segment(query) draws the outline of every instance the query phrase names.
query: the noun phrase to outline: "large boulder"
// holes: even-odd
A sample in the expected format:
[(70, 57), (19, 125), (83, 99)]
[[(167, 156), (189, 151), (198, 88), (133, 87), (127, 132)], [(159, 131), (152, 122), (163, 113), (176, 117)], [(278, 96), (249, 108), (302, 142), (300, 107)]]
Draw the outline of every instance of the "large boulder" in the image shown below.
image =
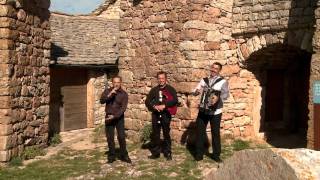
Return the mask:
[(214, 169), (206, 175), (205, 179), (210, 180), (263, 180), (320, 180), (320, 152), (308, 149), (280, 149), (272, 148), (274, 149), (254, 150), (245, 150), (237, 152), (230, 158), (226, 160), (218, 169)]

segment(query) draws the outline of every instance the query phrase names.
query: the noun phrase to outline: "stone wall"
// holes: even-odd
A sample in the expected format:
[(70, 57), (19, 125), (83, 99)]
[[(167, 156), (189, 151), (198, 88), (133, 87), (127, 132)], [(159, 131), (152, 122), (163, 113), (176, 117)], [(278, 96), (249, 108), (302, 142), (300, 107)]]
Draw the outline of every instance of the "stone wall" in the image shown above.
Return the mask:
[(252, 33), (277, 31), (287, 31), (290, 29), (299, 28), (299, 29), (312, 27), (314, 24), (314, 7), (316, 1), (312, 0), (287, 0), (283, 1), (271, 0), (254, 1), (244, 0), (234, 0), (233, 17), (233, 34), (244, 33)]
[[(315, 127), (314, 118), (314, 113), (313, 94), (313, 84), (315, 81), (320, 79), (320, 21), (319, 23), (320, 15), (320, 9), (318, 3), (317, 6), (315, 10), (315, 15), (316, 23), (315, 27), (316, 27), (312, 43), (313, 47), (314, 54), (313, 54), (311, 62), (312, 66), (311, 67), (310, 86), (309, 93), (310, 94), (309, 99), (309, 116), (311, 120), (310, 120), (308, 126), (309, 124), (310, 129), (317, 128), (319, 133), (319, 127)], [(310, 130), (308, 133), (309, 145), (311, 148), (314, 147), (315, 135), (313, 130)], [(318, 143), (319, 141), (319, 136), (318, 138)]]
[(95, 72), (95, 79), (94, 83), (95, 95), (94, 103), (95, 115), (95, 120), (94, 124), (96, 125), (103, 124), (105, 119), (105, 105), (101, 105), (100, 103), (100, 99), (101, 95), (103, 92), (104, 91), (107, 77), (106, 76), (103, 72)]
[(1, 97), (0, 114), (1, 118), (0, 125), (1, 129), (0, 140), (0, 161), (7, 161), (13, 156), (20, 154), (26, 146), (46, 146), (48, 138), (49, 84), (50, 79), (49, 74), (50, 42), (49, 7), (51, 1), (43, 0), (39, 1), (31, 0), (26, 1), (22, 0), (18, 1), (0, 0), (0, 37), (1, 45), (0, 49), (1, 63), (1, 90), (0, 99)]
[[(151, 86), (155, 85), (155, 76), (157, 71), (164, 70), (168, 72), (169, 82), (178, 90), (179, 100), (182, 104), (172, 122), (172, 134), (175, 140), (180, 141), (186, 141), (192, 135), (192, 131), (197, 113), (197, 107), (198, 99), (188, 95), (196, 85), (198, 81), (209, 73), (208, 69), (212, 62), (217, 61), (226, 65), (222, 73), (225, 77), (231, 81), (231, 97), (225, 104), (222, 126), (224, 134), (239, 136), (239, 135), (248, 136), (252, 131), (251, 121), (249, 117), (250, 111), (247, 100), (242, 100), (238, 88), (246, 88), (234, 76), (240, 73), (237, 56), (236, 43), (231, 37), (232, 17), (232, 1), (133, 1), (133, 3), (128, 1), (121, 1), (121, 8), (124, 12), (120, 24), (121, 35), (120, 36), (120, 59), (119, 63), (120, 73), (124, 78), (124, 82), (128, 89), (129, 93), (129, 109), (126, 114), (127, 116), (126, 125), (128, 129), (139, 131), (145, 123), (149, 123), (151, 118), (144, 105), (145, 96), (149, 91)], [(241, 74), (245, 75), (247, 74), (244, 70)]]
[[(316, 0), (299, 1), (295, 0), (285, 1), (278, 1), (274, 0), (250, 2), (245, 0), (238, 0), (234, 2), (233, 15), (233, 35), (242, 46), (242, 42), (246, 42), (247, 46), (251, 46), (248, 53), (244, 52), (244, 56), (239, 55), (241, 60), (246, 59), (251, 53), (250, 51), (256, 51), (262, 48), (265, 41), (265, 46), (275, 44), (283, 44), (296, 47), (307, 51), (312, 52), (312, 38), (314, 33)], [(253, 46), (254, 43), (259, 44), (260, 41), (262, 45)], [(246, 47), (241, 47), (242, 49)]]
[(102, 5), (93, 12), (92, 11), (92, 15), (99, 16), (97, 17), (102, 17), (108, 19), (120, 19), (120, 18), (123, 13), (123, 12), (120, 8), (120, 0), (111, 0), (113, 1), (106, 0)]
[(117, 41), (119, 33), (118, 20), (107, 20), (109, 19), (93, 16), (74, 16), (59, 14), (52, 14), (50, 20), (52, 32), (52, 60), (53, 58), (52, 64), (77, 65), (96, 65), (115, 64), (118, 57)]
[[(294, 47), (296, 52), (303, 50), (311, 54), (314, 50), (314, 46), (312, 43), (313, 36), (316, 34), (314, 29), (316, 20), (315, 16), (316, 2), (315, 0), (300, 1), (295, 0), (287, 1), (277, 1), (273, 0), (269, 1), (259, 1), (251, 2), (244, 0), (235, 0), (233, 10), (233, 29), (232, 34), (236, 42), (238, 58), (240, 67), (245, 68), (247, 64), (247, 60), (251, 58), (254, 54), (262, 54), (267, 49), (277, 47)], [(258, 83), (254, 91), (258, 96), (249, 93), (246, 98), (253, 98), (255, 102), (253, 105), (257, 104), (263, 104), (264, 99), (259, 97), (263, 96), (264, 86), (260, 91), (258, 87), (262, 85)], [(312, 136), (314, 128), (312, 115), (310, 114), (310, 121), (308, 121), (308, 133), (307, 137), (308, 141), (308, 146), (312, 147), (313, 138)], [(257, 115), (252, 116), (254, 125), (254, 127), (258, 127), (260, 125), (257, 121), (264, 115), (258, 115), (262, 110), (258, 106), (254, 106), (253, 113)], [(313, 111), (311, 104), (313, 100), (309, 99), (309, 112)], [(311, 62), (311, 67), (315, 66), (315, 63)], [(252, 81), (249, 79), (244, 79), (241, 81)], [(286, 53), (289, 57), (290, 52)], [(254, 129), (257, 133), (257, 128)]]
[[(156, 1), (152, 0), (146, 1), (130, 1), (122, 0), (120, 6), (124, 14), (120, 20), (120, 52), (119, 69), (129, 93), (129, 108), (126, 114), (127, 116), (126, 127), (131, 130), (137, 131), (142, 128), (144, 124), (149, 123), (151, 118), (144, 105), (145, 96), (152, 86), (156, 84), (155, 77), (157, 71), (164, 70), (169, 73), (169, 82), (178, 90), (179, 100), (182, 104), (172, 122), (172, 134), (176, 141), (185, 141), (191, 135), (197, 113), (197, 107), (198, 99), (188, 95), (200, 79), (208, 74), (208, 66), (216, 60), (224, 65), (222, 74), (229, 82), (231, 96), (225, 104), (221, 125), (223, 134), (235, 137), (240, 136), (259, 136), (260, 122), (262, 118), (263, 88), (256, 76), (251, 70), (246, 67), (246, 61), (254, 54), (263, 53), (266, 48), (285, 47), (294, 47), (298, 51), (304, 50), (312, 53), (312, 41), (315, 21), (314, 14), (315, 5), (314, 1), (278, 1), (274, 0), (258, 1), (237, 0), (231, 1), (216, 0)], [(311, 142), (310, 135), (307, 136)]]

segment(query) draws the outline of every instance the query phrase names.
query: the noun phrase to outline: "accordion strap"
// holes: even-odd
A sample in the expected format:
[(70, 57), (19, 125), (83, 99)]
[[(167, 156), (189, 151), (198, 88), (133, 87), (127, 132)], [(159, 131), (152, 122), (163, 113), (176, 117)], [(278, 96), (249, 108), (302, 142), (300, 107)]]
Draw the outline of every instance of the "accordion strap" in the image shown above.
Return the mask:
[(214, 82), (210, 87), (209, 83), (209, 79), (210, 78), (207, 77), (203, 78), (203, 79), (205, 83), (206, 83), (208, 87), (212, 88), (214, 85), (222, 80), (224, 79), (221, 77), (220, 77), (214, 81)]

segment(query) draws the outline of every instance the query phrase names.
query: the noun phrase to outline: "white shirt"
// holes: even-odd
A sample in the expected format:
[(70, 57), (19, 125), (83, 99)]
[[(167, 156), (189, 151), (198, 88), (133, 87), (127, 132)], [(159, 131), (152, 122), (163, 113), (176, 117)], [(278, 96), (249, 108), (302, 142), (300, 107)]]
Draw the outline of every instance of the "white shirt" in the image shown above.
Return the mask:
[[(223, 79), (217, 83), (213, 86), (213, 89), (221, 92), (220, 97), (222, 101), (225, 101), (229, 96), (229, 91), (228, 82), (224, 79)], [(201, 93), (202, 93), (204, 87), (208, 86), (207, 85), (204, 80), (205, 79), (201, 79), (201, 80), (193, 91), (194, 92), (198, 91), (197, 90)], [(209, 77), (209, 86), (211, 86), (220, 76), (216, 76), (214, 77)], [(222, 108), (219, 108), (218, 110), (217, 108), (214, 114), (216, 115), (222, 113)]]

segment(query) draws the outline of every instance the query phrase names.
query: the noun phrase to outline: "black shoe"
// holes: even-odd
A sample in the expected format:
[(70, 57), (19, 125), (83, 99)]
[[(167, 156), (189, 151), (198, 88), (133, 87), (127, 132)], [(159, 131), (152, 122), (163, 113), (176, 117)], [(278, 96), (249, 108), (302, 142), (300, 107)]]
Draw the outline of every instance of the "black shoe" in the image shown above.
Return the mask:
[(172, 159), (172, 155), (173, 154), (169, 153), (165, 155), (164, 155), (167, 161), (171, 161)]
[(108, 158), (108, 159), (107, 163), (110, 164), (114, 162), (115, 160), (115, 158)]
[(197, 155), (195, 157), (195, 161), (199, 161), (203, 160), (203, 156)]
[(222, 161), (219, 156), (212, 156), (212, 159), (217, 162), (219, 163), (223, 162)]
[(126, 157), (121, 157), (120, 160), (127, 163), (131, 164), (132, 162), (130, 158), (128, 157), (130, 156), (124, 156)]
[(153, 154), (150, 156), (147, 157), (150, 159), (156, 159), (160, 157), (160, 154)]

